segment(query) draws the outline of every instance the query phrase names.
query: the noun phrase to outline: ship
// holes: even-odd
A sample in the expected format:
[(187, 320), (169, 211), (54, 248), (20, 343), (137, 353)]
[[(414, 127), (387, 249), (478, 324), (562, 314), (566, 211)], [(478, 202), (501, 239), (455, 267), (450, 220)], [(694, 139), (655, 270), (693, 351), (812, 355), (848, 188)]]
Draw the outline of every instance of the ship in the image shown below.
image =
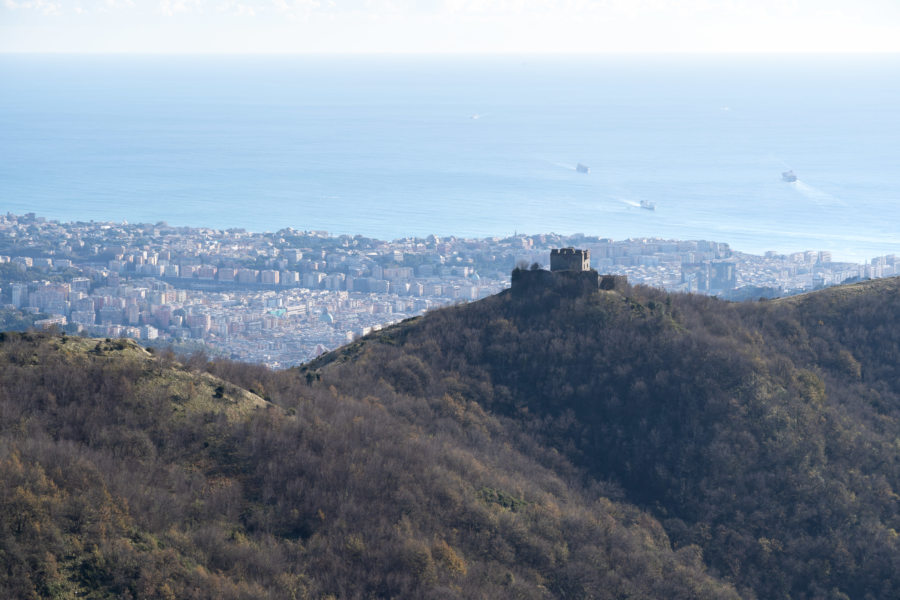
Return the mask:
[(641, 200), (640, 203), (640, 208), (648, 210), (655, 210), (656, 204), (655, 206), (655, 202), (651, 202), (646, 200)]
[(578, 163), (576, 167), (577, 172), (586, 174), (590, 172), (590, 168), (582, 163)]
[(793, 171), (790, 170), (782, 173), (782, 180), (785, 182), (797, 182), (797, 177)]

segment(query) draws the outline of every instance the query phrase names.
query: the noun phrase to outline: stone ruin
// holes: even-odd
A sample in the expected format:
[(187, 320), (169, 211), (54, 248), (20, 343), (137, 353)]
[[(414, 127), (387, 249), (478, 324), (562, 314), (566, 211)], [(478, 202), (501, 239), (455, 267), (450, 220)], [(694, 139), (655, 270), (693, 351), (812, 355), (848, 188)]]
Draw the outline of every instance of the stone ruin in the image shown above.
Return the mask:
[(566, 295), (578, 295), (594, 293), (598, 290), (621, 291), (627, 286), (626, 276), (608, 275), (601, 276), (590, 265), (590, 250), (569, 247), (551, 250), (549, 271), (542, 269), (515, 269), (512, 274), (512, 290), (514, 295), (521, 295), (538, 290), (551, 288)]

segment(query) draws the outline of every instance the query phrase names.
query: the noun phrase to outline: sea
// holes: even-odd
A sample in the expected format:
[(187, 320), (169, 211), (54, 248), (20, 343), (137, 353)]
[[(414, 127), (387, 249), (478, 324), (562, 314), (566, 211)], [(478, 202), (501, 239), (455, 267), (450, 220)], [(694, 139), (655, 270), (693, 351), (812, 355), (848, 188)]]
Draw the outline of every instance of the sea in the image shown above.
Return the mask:
[[(288, 227), (390, 239), (427, 235), (481, 237), (555, 232), (621, 238), (715, 239), (743, 252), (826, 250), (837, 260), (860, 261), (900, 251), (900, 55), (323, 56), (1, 55), (0, 60), (0, 213), (27, 213), (67, 221), (121, 221), (273, 231)], [(784, 182), (782, 173), (791, 169), (798, 181)]]

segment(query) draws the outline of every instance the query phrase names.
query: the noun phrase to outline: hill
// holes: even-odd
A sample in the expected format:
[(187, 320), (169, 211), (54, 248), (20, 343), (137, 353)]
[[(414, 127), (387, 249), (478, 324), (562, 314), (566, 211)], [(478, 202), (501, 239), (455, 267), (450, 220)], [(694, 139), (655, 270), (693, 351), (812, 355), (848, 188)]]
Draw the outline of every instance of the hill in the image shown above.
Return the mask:
[(735, 584), (742, 594), (768, 598), (883, 598), (900, 596), (898, 535), (900, 468), (900, 278), (834, 288), (780, 301), (736, 303), (639, 287), (572, 298), (547, 290), (522, 299), (505, 293), (474, 304), (434, 312), (309, 364), (326, 380), (352, 390), (358, 381), (379, 381), (413, 396), (448, 396), (476, 402), (493, 415), (502, 415), (517, 423), (535, 444), (556, 450), (594, 479), (621, 488), (624, 499), (648, 511), (660, 521), (675, 548), (698, 546), (711, 573)]
[(884, 598), (900, 596), (900, 467), (900, 280), (880, 280), (787, 299), (739, 304), (639, 287), (572, 297), (548, 289), (518, 297), (505, 293), (478, 302), (436, 311), (369, 336), (298, 369), (280, 371), (197, 356), (181, 365), (168, 353), (151, 354), (128, 342), (6, 333), (0, 347), (0, 467), (5, 485), (0, 492), (0, 591), (11, 597), (256, 598)]
[(154, 356), (130, 342), (5, 333), (0, 348), (0, 564), (0, 596), (14, 598), (446, 598), (655, 597), (738, 598), (731, 586), (706, 574), (696, 547), (674, 552), (658, 522), (645, 512), (581, 485), (564, 458), (536, 447), (526, 451), (516, 431), (475, 404), (446, 397), (419, 399), (392, 392), (385, 386), (352, 396), (324, 383), (310, 384), (296, 372), (273, 373), (254, 366), (194, 359), (182, 366), (170, 355)]

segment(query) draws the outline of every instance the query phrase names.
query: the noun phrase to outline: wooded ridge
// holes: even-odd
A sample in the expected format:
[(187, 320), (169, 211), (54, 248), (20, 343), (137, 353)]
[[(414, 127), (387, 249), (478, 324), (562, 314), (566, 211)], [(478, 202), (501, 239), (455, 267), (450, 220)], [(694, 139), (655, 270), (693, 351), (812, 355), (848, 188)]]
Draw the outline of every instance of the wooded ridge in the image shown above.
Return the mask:
[(518, 298), (508, 293), (427, 314), (369, 336), (296, 369), (283, 371), (196, 356), (180, 363), (170, 352), (150, 353), (130, 341), (85, 339), (36, 333), (4, 333), (0, 351), (0, 596), (22, 598), (883, 598), (900, 596), (900, 372), (900, 279), (838, 287), (784, 300), (735, 303), (635, 286), (573, 298), (548, 289)]

